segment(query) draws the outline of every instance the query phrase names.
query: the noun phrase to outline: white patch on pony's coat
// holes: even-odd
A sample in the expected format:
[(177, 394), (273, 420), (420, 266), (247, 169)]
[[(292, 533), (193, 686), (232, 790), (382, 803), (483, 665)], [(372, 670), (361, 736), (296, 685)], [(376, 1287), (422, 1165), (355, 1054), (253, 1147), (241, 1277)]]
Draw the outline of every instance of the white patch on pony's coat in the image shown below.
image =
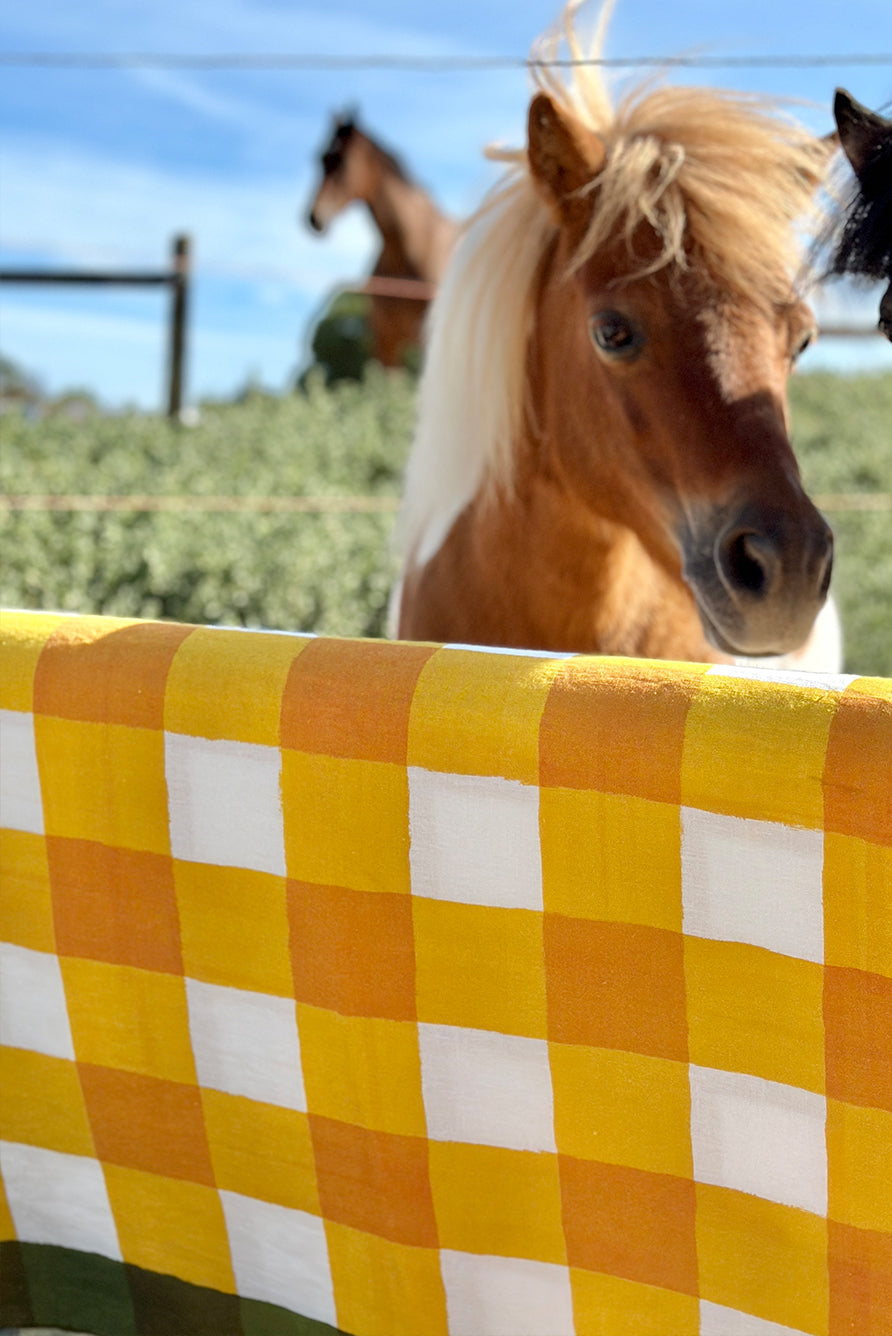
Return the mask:
[(419, 389), (416, 434), (408, 462), (396, 542), (405, 563), (421, 567), (438, 551), (462, 509), (490, 482), (511, 482), (512, 448), (525, 407), (523, 354), (532, 325), (532, 278), (554, 224), (529, 179), (520, 174), (509, 177), (477, 214), (456, 247), (429, 316), (424, 370)]

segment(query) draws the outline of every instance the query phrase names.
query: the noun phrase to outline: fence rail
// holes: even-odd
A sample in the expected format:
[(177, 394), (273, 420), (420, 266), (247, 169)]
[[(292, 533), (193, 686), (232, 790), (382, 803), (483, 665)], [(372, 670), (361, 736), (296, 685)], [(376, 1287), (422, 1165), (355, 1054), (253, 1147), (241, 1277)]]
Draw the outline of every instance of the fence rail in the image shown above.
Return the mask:
[[(101, 513), (106, 512), (185, 513), (256, 513), (260, 514), (395, 513), (401, 501), (395, 496), (242, 496), (220, 495), (108, 495), (0, 494), (0, 512), (28, 511)], [(819, 509), (826, 512), (886, 512), (892, 510), (892, 493), (885, 492), (839, 494), (818, 494), (810, 498)]]
[(191, 244), (189, 236), (180, 234), (172, 240), (170, 269), (160, 271), (97, 271), (0, 269), (0, 283), (13, 283), (51, 285), (169, 287), (171, 291), (169, 322), (167, 378), (167, 416), (178, 420), (182, 409), (185, 378), (186, 337), (191, 271)]

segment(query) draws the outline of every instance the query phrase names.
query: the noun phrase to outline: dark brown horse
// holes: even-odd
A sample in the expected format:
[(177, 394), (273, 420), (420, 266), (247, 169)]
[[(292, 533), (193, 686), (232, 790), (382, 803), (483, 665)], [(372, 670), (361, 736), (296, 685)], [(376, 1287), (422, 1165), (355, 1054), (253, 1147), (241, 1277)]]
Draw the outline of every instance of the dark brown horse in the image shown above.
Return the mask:
[(321, 155), (322, 177), (307, 213), (310, 228), (321, 234), (343, 209), (354, 201), (366, 205), (383, 241), (371, 278), (398, 281), (412, 280), (423, 296), (384, 295), (371, 291), (370, 320), (374, 356), (386, 367), (401, 366), (407, 350), (420, 343), (423, 324), (430, 297), (441, 278), (456, 235), (456, 224), (442, 213), (426, 191), (411, 179), (397, 159), (360, 129), (354, 117), (336, 118), (331, 138)]
[[(754, 100), (713, 90), (647, 85), (612, 108), (597, 70), (572, 30), (572, 3), (564, 13), (573, 71), (567, 86), (557, 77), (555, 37), (534, 69), (539, 88), (529, 107), (527, 147), (506, 157), (512, 168), (463, 236), (435, 302), (402, 517), (404, 566), (396, 626), (403, 638), (706, 661), (796, 653), (813, 643), (815, 620), (825, 603), (832, 565), (831, 531), (803, 490), (789, 437), (786, 386), (791, 367), (814, 333), (814, 318), (792, 285), (802, 257), (797, 228), (826, 166), (828, 146)], [(838, 669), (832, 626), (829, 639), (796, 666)]]
[(889, 282), (880, 304), (878, 328), (892, 341), (892, 122), (860, 104), (846, 90), (837, 89), (833, 108), (841, 145), (855, 173), (858, 187), (846, 210), (833, 259), (832, 272)]

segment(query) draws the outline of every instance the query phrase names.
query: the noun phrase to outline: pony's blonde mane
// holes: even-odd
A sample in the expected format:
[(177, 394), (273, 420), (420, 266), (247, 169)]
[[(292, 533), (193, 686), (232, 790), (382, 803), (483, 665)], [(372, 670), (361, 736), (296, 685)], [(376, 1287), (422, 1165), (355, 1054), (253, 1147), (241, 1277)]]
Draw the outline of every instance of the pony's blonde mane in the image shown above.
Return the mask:
[[(626, 238), (629, 279), (669, 266), (703, 268), (727, 291), (776, 306), (790, 301), (803, 264), (799, 223), (809, 218), (828, 157), (828, 146), (786, 117), (767, 99), (709, 89), (647, 84), (629, 90), (614, 107), (597, 64), (574, 63), (565, 69), (555, 65), (564, 38), (572, 63), (598, 59), (614, 0), (604, 2), (592, 40), (583, 45), (573, 22), (582, 0), (569, 0), (560, 24), (535, 45), (530, 63), (535, 87), (603, 142), (604, 167), (582, 194), (592, 193), (591, 222), (570, 264), (571, 273), (608, 243)], [(525, 355), (531, 328), (537, 271), (559, 228), (531, 177), (525, 150), (491, 150), (488, 156), (508, 164), (508, 170), (466, 227), (431, 312), (425, 370), (419, 394), (418, 428), (407, 475), (400, 539), (406, 557), (420, 565), (436, 551), (460, 511), (482, 487), (511, 483), (513, 448), (525, 414)], [(645, 262), (634, 256), (633, 235), (643, 220), (650, 222), (661, 242), (658, 256)]]

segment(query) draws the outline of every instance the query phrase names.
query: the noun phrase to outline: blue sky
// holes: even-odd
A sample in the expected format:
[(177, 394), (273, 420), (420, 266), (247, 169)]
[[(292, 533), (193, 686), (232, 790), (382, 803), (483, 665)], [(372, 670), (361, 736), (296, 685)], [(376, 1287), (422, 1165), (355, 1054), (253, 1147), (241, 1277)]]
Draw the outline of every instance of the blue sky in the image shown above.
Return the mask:
[[(189, 398), (232, 394), (250, 378), (283, 390), (303, 363), (311, 320), (338, 281), (363, 278), (374, 257), (374, 234), (358, 208), (343, 216), (322, 240), (302, 222), (332, 111), (355, 104), (366, 127), (396, 152), (450, 213), (468, 214), (494, 177), (480, 152), (490, 140), (520, 142), (529, 89), (524, 69), (428, 72), (363, 69), (334, 71), (167, 68), (90, 69), (6, 67), (0, 80), (0, 266), (159, 268), (175, 231), (191, 232), (197, 254), (188, 379)], [(557, 15), (554, 0), (456, 0), (438, 5), (401, 0), (336, 0), (311, 7), (279, 0), (155, 0), (148, 6), (127, 0), (36, 0), (5, 8), (0, 43), (3, 52), (377, 55), (466, 58), (526, 56), (531, 42)], [(839, 83), (876, 108), (892, 100), (892, 65), (847, 65), (845, 54), (892, 52), (891, 0), (721, 0), (618, 0), (605, 53), (610, 56), (838, 56), (821, 68), (726, 68), (680, 71), (671, 77), (807, 100), (798, 116), (820, 133), (830, 130), (832, 92)], [(164, 295), (148, 290), (4, 287), (0, 291), (0, 350), (36, 374), (50, 391), (85, 385), (112, 407), (128, 402), (152, 409), (161, 401), (165, 359)], [(880, 339), (819, 344), (803, 365), (892, 369), (892, 348)], [(876, 295), (833, 288), (821, 306), (827, 318), (875, 319)]]

